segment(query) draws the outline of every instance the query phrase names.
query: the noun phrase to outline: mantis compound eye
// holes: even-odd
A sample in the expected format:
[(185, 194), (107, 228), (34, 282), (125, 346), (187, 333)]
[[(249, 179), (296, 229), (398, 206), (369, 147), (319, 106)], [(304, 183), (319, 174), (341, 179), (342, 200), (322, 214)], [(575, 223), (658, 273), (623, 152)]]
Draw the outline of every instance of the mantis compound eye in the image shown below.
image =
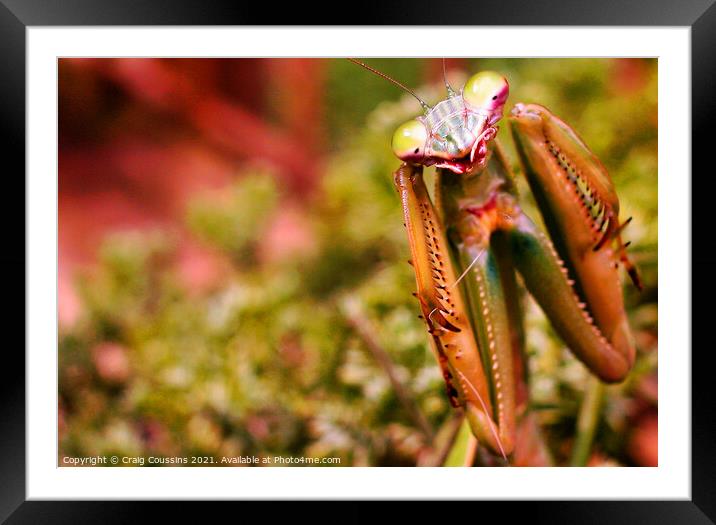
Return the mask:
[(474, 75), (468, 79), (463, 90), (463, 97), (466, 103), (475, 110), (481, 110), (489, 112), (500, 111), (504, 105), (509, 95), (509, 85), (507, 79), (498, 73), (491, 71), (484, 71)]
[(417, 164), (421, 162), (425, 156), (425, 149), (428, 138), (428, 132), (424, 124), (418, 120), (414, 119), (400, 126), (394, 133), (391, 146), (394, 153), (400, 160)]

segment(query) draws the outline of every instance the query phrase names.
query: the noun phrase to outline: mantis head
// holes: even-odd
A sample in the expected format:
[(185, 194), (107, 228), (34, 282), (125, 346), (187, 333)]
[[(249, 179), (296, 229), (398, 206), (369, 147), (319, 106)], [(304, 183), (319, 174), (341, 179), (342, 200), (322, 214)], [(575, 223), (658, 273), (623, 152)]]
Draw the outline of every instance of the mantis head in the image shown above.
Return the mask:
[(488, 144), (494, 137), (497, 131), (494, 126), (502, 117), (503, 109), (509, 94), (508, 80), (497, 72), (484, 71), (471, 76), (459, 93), (455, 93), (447, 82), (448, 98), (431, 107), (419, 99), (425, 110), (425, 115), (409, 121), (399, 127), (395, 132), (392, 139), (392, 148), (395, 155), (401, 160), (408, 163), (427, 166), (434, 165), (440, 168), (446, 168), (458, 174), (469, 173), (483, 168), (486, 162)]

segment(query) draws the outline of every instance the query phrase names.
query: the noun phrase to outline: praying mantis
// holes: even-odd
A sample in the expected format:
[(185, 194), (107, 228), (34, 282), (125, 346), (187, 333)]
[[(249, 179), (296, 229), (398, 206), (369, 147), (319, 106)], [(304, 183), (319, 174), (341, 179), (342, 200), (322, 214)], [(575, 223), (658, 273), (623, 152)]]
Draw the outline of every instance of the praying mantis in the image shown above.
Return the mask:
[[(568, 348), (603, 383), (622, 382), (635, 362), (635, 345), (626, 314), (619, 272), (622, 264), (637, 288), (642, 289), (638, 272), (628, 257), (621, 233), (630, 220), (620, 222), (618, 195), (606, 169), (575, 131), (546, 107), (536, 104), (516, 103), (506, 120), (524, 173), (547, 230), (545, 234), (522, 210), (512, 170), (497, 132), (509, 94), (509, 80), (495, 71), (482, 71), (470, 77), (458, 92), (444, 79), (448, 97), (431, 106), (404, 85), (358, 60), (348, 59), (403, 88), (419, 101), (425, 113), (399, 126), (392, 138), (392, 151), (402, 163), (393, 176), (400, 197), (417, 288), (416, 297), (453, 407), (462, 409), (477, 442), (494, 455), (508, 461), (515, 450), (517, 428), (527, 411), (525, 337), (517, 273)], [(433, 203), (423, 178), (423, 166), (437, 167)]]

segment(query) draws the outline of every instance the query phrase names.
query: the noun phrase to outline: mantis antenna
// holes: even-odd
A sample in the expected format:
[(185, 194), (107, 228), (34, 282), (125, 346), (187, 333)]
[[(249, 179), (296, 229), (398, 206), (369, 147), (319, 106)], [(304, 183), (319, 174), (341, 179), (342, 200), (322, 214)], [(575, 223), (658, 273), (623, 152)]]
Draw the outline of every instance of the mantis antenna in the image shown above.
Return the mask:
[(449, 83), (446, 73), (446, 60), (443, 56), (442, 60), (443, 78), (445, 85), (447, 89), (448, 95), (449, 98), (453, 97), (456, 93), (455, 92)]
[(385, 79), (391, 82), (410, 94), (417, 99), (423, 108), (426, 112), (432, 109), (432, 107), (424, 101), (413, 91), (398, 81), (358, 60), (351, 58), (346, 59)]
[(503, 457), (503, 459), (507, 460), (507, 456), (504, 449), (503, 445), (498, 433), (494, 427), (494, 424), (489, 416), (489, 411), (488, 413), (487, 407), (482, 397), (474, 386), (466, 377), (461, 371), (457, 370), (457, 371), (461, 378), (470, 388), (476, 396), (482, 406), (483, 412), (488, 415), (487, 420), (492, 434), (500, 450), (500, 452)]
[(452, 288), (458, 284), (472, 268), (477, 262), (480, 258), (485, 252), (483, 248), (476, 256), (470, 264), (452, 285), (450, 285), (450, 288)]

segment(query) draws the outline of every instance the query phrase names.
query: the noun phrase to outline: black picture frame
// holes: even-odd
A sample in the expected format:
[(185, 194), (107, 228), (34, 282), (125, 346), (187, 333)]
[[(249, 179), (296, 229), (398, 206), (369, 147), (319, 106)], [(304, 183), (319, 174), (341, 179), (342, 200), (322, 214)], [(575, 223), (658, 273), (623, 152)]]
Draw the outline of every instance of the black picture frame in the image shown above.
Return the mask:
[[(19, 217), (25, 217), (25, 185), (20, 173), (25, 173), (25, 105), (26, 31), (29, 26), (100, 25), (196, 25), (299, 24), (316, 25), (315, 10), (298, 3), (277, 8), (256, 3), (185, 0), (0, 0), (0, 109), (4, 140), (0, 143), (7, 170), (3, 179), (7, 204), (0, 207), (5, 244), (0, 259), (7, 308), (5, 320), (12, 334), (25, 320), (25, 294), (20, 291), (26, 281), (15, 276), (26, 276), (25, 237), (17, 225)], [(714, 95), (716, 84), (716, 7), (713, 0), (651, 1), (636, 0), (554, 1), (487, 0), (460, 2), (414, 0), (409, 2), (381, 2), (356, 4), (350, 17), (336, 17), (355, 25), (520, 25), (687, 26), (691, 28), (692, 104), (692, 170), (701, 174), (698, 192), (692, 192), (692, 221), (695, 239), (707, 240), (711, 193), (703, 188), (714, 168), (706, 170), (710, 140), (710, 121), (716, 117)], [(558, 523), (716, 523), (716, 410), (710, 397), (714, 394), (712, 368), (708, 366), (709, 344), (692, 351), (692, 498), (688, 501), (536, 502), (476, 503), (504, 515), (528, 517), (531, 522)], [(4, 351), (0, 412), (0, 448), (0, 519), (9, 523), (124, 523), (144, 517), (149, 503), (99, 502), (50, 502), (26, 501), (25, 402), (25, 358), (18, 345), (7, 344)], [(692, 280), (704, 298), (715, 288), (708, 274), (716, 260), (705, 252), (691, 257)], [(179, 504), (163, 504), (161, 512), (167, 521), (178, 508), (185, 520), (194, 514)], [(692, 326), (708, 326), (709, 308), (693, 309)], [(351, 513), (353, 520), (370, 517), (376, 511), (361, 509)], [(425, 513), (421, 505), (404, 506), (402, 518), (413, 512)], [(311, 517), (334, 514), (319, 506), (310, 510)], [(257, 512), (255, 505), (243, 504), (242, 512)], [(681, 177), (689, 184), (689, 174), (662, 174)], [(668, 350), (690, 352), (691, 348)], [(24, 345), (25, 331), (20, 337)]]

